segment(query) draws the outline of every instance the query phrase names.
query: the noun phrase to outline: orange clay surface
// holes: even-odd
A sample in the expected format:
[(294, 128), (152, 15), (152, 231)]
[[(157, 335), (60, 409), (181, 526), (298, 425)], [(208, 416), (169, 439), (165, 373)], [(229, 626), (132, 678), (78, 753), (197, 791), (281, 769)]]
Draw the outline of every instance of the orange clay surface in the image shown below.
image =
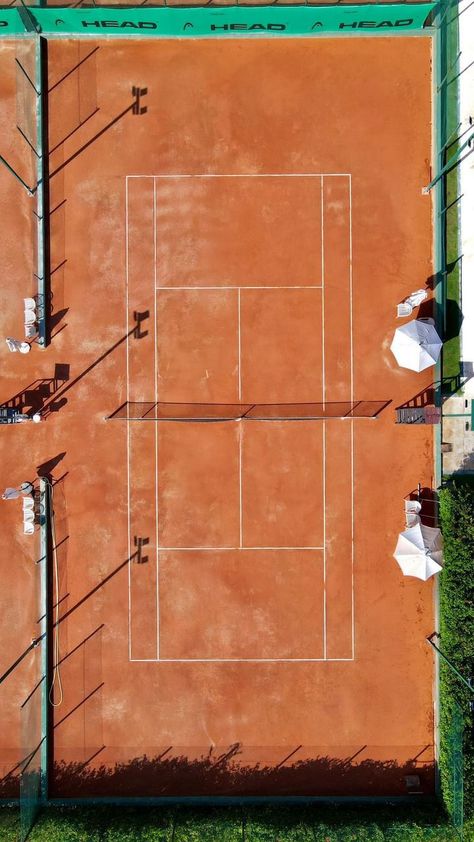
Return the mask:
[[(48, 350), (13, 356), (2, 345), (1, 401), (22, 393), (21, 406), (43, 411), (43, 424), (2, 428), (0, 480), (5, 487), (48, 473), (53, 479), (59, 594), (59, 639), (63, 701), (51, 712), (54, 740), (51, 792), (60, 795), (327, 794), (405, 794), (404, 774), (419, 774), (423, 793), (434, 792), (433, 661), (424, 637), (433, 630), (433, 584), (403, 578), (391, 554), (403, 524), (403, 499), (418, 486), (433, 487), (432, 428), (395, 426), (393, 409), (431, 386), (432, 371), (417, 374), (398, 368), (389, 350), (398, 302), (432, 276), (430, 200), (420, 194), (430, 175), (430, 39), (417, 37), (232, 41), (60, 41), (49, 43), (49, 108), (52, 340)], [(247, 403), (345, 401), (392, 400), (377, 420), (195, 423), (105, 420), (123, 401)], [(2, 672), (9, 668), (37, 631), (34, 563), (40, 540), (22, 535), (20, 502), (2, 502)], [(3, 335), (22, 336), (22, 297), (35, 292), (30, 243), (33, 205), (9, 174), (1, 170)], [(2, 769), (5, 776), (21, 758), (19, 707), (35, 681), (29, 655), (0, 687)], [(16, 149), (14, 47), (5, 43), (1, 52), (4, 141)], [(148, 90), (133, 113), (132, 85)], [(14, 773), (3, 782), (14, 789)]]

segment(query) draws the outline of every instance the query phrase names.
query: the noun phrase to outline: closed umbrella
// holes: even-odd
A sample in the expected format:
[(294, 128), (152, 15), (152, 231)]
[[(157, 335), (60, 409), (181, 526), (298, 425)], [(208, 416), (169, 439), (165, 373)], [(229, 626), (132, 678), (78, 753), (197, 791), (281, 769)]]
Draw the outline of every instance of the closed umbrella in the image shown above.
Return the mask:
[(439, 529), (418, 524), (406, 530), (399, 535), (394, 557), (398, 563), (404, 575), (416, 577), (425, 581), (442, 569), (443, 556), (442, 551), (443, 546), (442, 535)]
[(400, 366), (419, 372), (435, 364), (438, 359), (442, 346), (442, 342), (433, 324), (418, 320), (413, 320), (396, 329), (390, 348)]

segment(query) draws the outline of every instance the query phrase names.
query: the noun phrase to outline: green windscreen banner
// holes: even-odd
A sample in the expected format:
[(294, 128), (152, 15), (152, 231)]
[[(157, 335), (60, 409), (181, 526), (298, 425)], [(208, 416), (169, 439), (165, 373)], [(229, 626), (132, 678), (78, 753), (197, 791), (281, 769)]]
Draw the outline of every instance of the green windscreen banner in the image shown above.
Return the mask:
[[(435, 3), (404, 4), (394, 4), (351, 6), (253, 6), (197, 7), (133, 7), (123, 8), (100, 6), (84, 8), (58, 7), (29, 7), (29, 16), (37, 25), (37, 29), (44, 35), (140, 36), (183, 37), (313, 36), (327, 33), (336, 34), (391, 34), (422, 30)], [(18, 9), (9, 9), (0, 14), (0, 35), (35, 29), (25, 21), (18, 30), (13, 29), (13, 14), (19, 16)]]
[(14, 36), (28, 31), (28, 29), (23, 22), (22, 16), (19, 13), (18, 8), (13, 8), (1, 9), (0, 7), (0, 36)]

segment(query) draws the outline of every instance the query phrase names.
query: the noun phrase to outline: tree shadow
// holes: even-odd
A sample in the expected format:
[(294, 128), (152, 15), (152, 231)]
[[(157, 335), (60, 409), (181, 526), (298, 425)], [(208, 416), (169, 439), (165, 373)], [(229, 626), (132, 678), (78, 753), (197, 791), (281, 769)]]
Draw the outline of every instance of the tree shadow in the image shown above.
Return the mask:
[[(302, 760), (294, 759), (302, 745), (291, 749), (249, 747), (236, 743), (226, 747), (190, 747), (162, 746), (153, 756), (139, 753), (125, 761), (111, 759), (115, 750), (99, 745), (73, 750), (62, 749), (63, 753), (76, 754), (77, 759), (55, 761), (50, 768), (50, 797), (63, 798), (178, 797), (282, 797), (286, 796), (353, 797), (398, 797), (410, 795), (433, 797), (435, 787), (435, 765), (433, 760), (423, 760), (423, 755), (430, 747), (417, 747), (406, 761), (379, 760), (363, 756), (371, 751), (369, 746), (352, 747), (344, 757), (333, 757), (324, 749), (305, 747), (313, 756)], [(14, 797), (18, 790), (21, 767), (29, 758), (25, 758), (0, 781), (0, 797)], [(276, 757), (272, 762), (263, 760), (270, 753)], [(244, 760), (246, 753), (254, 759)]]
[[(303, 746), (293, 749), (249, 748), (237, 743), (223, 748), (211, 747), (204, 748), (164, 746), (153, 755), (139, 754), (124, 762), (100, 760), (89, 765), (84, 757), (54, 762), (51, 772), (51, 787), (55, 797), (80, 797), (247, 796), (379, 796), (434, 795), (434, 761), (423, 761), (423, 754), (429, 747), (420, 748), (406, 761), (378, 760), (363, 756), (370, 753), (370, 746), (352, 747), (346, 757), (334, 758), (327, 750), (307, 747), (312, 757), (298, 760), (297, 753)], [(87, 749), (90, 755), (110, 754), (105, 746)], [(276, 756), (273, 762), (264, 761), (269, 752)]]

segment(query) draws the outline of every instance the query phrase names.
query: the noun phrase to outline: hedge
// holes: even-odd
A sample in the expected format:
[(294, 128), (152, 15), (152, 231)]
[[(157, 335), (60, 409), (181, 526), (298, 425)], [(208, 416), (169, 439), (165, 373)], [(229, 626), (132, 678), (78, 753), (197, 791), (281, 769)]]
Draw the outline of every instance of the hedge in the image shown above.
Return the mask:
[[(444, 541), (444, 569), (440, 577), (440, 630), (439, 647), (466, 679), (474, 677), (474, 483), (471, 477), (450, 479), (440, 493), (440, 515)], [(450, 814), (453, 808), (452, 775), (452, 762), (449, 741), (449, 733), (455, 704), (462, 709), (464, 720), (463, 750), (464, 754), (464, 814), (466, 818), (474, 818), (474, 718), (470, 706), (474, 697), (442, 660), (440, 666), (440, 768), (443, 797), (447, 809)]]
[[(391, 808), (359, 807), (255, 808), (227, 808), (195, 810), (185, 809), (88, 807), (48, 808), (41, 813), (29, 837), (29, 842), (237, 842), (457, 842), (458, 837), (447, 821), (446, 817), (437, 806), (398, 806)], [(17, 842), (19, 829), (19, 810), (12, 808), (1, 808), (0, 813), (0, 842)], [(466, 840), (474, 829), (473, 824), (466, 827)]]

